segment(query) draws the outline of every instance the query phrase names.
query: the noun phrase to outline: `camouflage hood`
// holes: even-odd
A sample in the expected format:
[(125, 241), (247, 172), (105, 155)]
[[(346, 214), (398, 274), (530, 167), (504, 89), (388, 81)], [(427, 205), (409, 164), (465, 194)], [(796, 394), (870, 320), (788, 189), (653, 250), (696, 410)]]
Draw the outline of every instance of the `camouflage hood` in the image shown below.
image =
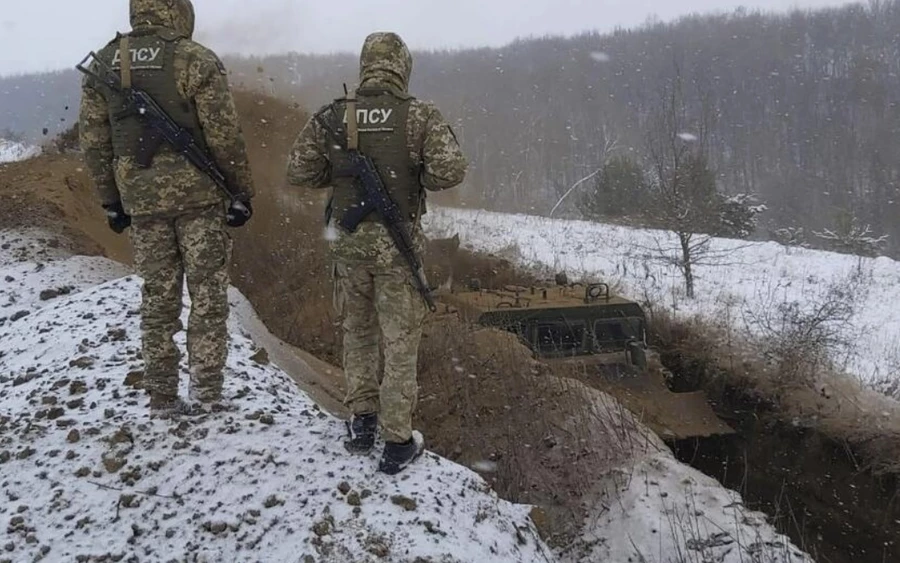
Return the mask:
[(368, 36), (362, 49), (360, 60), (360, 86), (386, 85), (394, 87), (402, 92), (407, 92), (413, 64), (411, 53), (402, 39), (395, 33), (378, 32)]
[(130, 0), (131, 26), (135, 29), (148, 26), (156, 26), (173, 30), (179, 34), (189, 38), (193, 35), (195, 22), (195, 15), (192, 0)]

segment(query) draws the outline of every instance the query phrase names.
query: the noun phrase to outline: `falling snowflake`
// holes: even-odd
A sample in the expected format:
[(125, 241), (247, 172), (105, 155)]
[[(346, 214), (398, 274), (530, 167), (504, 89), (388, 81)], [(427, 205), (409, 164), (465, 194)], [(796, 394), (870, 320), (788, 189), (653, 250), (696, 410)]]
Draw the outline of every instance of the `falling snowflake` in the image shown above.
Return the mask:
[(678, 137), (684, 141), (689, 142), (693, 142), (698, 140), (697, 136), (693, 134), (689, 133), (680, 133), (679, 132)]
[(595, 51), (590, 53), (590, 57), (595, 61), (600, 62), (607, 62), (611, 60), (611, 57), (606, 53), (599, 51)]
[(327, 242), (336, 242), (339, 238), (339, 233), (333, 224), (329, 223), (326, 227), (323, 237)]
[(483, 473), (492, 473), (498, 471), (498, 464), (495, 462), (487, 460), (482, 460), (473, 463), (472, 468), (477, 471)]

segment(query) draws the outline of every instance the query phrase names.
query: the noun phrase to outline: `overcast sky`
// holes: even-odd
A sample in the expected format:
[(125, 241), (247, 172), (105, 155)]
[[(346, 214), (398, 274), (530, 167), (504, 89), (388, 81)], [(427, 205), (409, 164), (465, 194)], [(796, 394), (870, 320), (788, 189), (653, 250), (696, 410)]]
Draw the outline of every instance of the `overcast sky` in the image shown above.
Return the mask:
[[(247, 53), (356, 51), (367, 34), (375, 30), (397, 30), (413, 48), (425, 48), (500, 45), (522, 36), (550, 34), (570, 34), (593, 29), (602, 31), (639, 25), (654, 16), (667, 21), (685, 13), (734, 9), (738, 6), (778, 11), (845, 4), (845, 0), (443, 0), (194, 0), (198, 17), (197, 38), (222, 53), (235, 52)], [(117, 30), (128, 29), (128, 0), (0, 0), (0, 74), (72, 67), (84, 54), (105, 44)]]

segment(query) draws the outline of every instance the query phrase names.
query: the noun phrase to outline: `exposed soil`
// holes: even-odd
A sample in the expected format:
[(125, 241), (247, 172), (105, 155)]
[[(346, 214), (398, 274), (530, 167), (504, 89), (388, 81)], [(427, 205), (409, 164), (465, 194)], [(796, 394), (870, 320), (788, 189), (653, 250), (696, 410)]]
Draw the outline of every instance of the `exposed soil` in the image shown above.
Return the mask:
[(573, 379), (553, 376), (548, 366), (532, 359), (531, 352), (510, 333), (467, 326), (452, 316), (436, 318), (429, 329), (420, 358), (420, 384), (422, 391), (416, 424), (423, 429), (434, 451), (480, 472), (504, 498), (541, 507), (544, 515), (541, 533), (550, 544), (566, 545), (585, 517), (583, 500), (609, 472), (657, 444), (625, 409), (608, 396)]
[(678, 458), (720, 481), (724, 485), (741, 493), (749, 507), (769, 514), (780, 531), (822, 563), (884, 563), (900, 560), (900, 500), (897, 474), (882, 470), (883, 464), (862, 453), (851, 443), (852, 437), (841, 439), (828, 434), (829, 428), (819, 427), (814, 419), (798, 418), (786, 420), (784, 413), (750, 386), (742, 386), (715, 370), (700, 353), (692, 357), (676, 342), (669, 342), (672, 347), (662, 359), (684, 385), (704, 388), (717, 413), (737, 431), (735, 435), (677, 441), (671, 444)]
[(91, 182), (79, 157), (70, 155), (50, 155), (29, 161), (0, 165), (0, 197), (3, 203), (0, 207), (0, 228), (40, 227), (70, 240), (78, 253), (90, 255), (103, 255), (122, 262), (130, 263), (130, 248), (126, 236), (114, 236), (107, 228), (99, 201), (91, 187)]

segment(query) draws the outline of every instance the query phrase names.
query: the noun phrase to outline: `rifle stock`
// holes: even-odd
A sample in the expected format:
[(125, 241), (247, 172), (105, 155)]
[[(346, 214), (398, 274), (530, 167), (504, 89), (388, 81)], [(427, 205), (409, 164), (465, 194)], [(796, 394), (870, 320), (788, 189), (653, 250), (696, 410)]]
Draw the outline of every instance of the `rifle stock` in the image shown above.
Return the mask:
[[(164, 141), (214, 182), (219, 189), (229, 200), (232, 207), (241, 212), (247, 212), (246, 208), (228, 184), (226, 177), (214, 160), (201, 148), (190, 131), (182, 127), (171, 118), (148, 93), (138, 88), (124, 88), (120, 81), (120, 77), (92, 51), (76, 66), (77, 70), (123, 96), (126, 102), (125, 110), (115, 115), (116, 120), (136, 114), (147, 130), (147, 142), (138, 148), (136, 159), (138, 165), (146, 168), (150, 166), (157, 151)], [(86, 66), (91, 60), (98, 72)]]

